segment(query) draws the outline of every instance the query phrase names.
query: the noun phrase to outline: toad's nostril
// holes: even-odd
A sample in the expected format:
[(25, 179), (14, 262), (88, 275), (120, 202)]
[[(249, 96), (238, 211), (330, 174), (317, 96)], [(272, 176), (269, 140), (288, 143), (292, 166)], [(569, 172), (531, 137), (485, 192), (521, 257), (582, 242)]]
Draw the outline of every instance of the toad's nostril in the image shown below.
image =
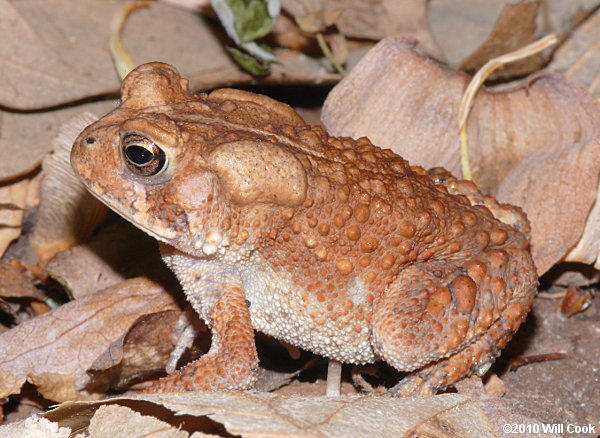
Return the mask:
[(85, 143), (86, 145), (90, 145), (94, 144), (97, 140), (97, 138), (92, 136), (93, 137), (88, 137), (85, 139)]

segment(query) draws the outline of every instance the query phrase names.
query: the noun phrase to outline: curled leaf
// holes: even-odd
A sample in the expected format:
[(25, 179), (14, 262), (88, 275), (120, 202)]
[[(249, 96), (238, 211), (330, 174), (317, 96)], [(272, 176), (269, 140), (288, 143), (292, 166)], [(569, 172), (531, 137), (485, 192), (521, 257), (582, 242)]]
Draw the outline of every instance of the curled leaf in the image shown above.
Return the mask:
[(37, 385), (43, 396), (50, 400), (60, 401), (90, 396), (90, 376), (85, 372), (96, 358), (116, 339), (123, 335), (140, 315), (177, 308), (171, 296), (160, 285), (145, 278), (137, 278), (68, 303), (50, 312), (25, 321), (12, 329), (0, 335), (0, 398), (19, 392), (26, 380)]
[(52, 153), (46, 156), (43, 161), (43, 169), (45, 176), (41, 186), (40, 207), (31, 239), (32, 247), (40, 259), (40, 264), (45, 265), (56, 253), (85, 242), (99, 224), (106, 216), (108, 209), (88, 192), (75, 175), (70, 165), (70, 153), (72, 145), (77, 135), (88, 125), (97, 120), (96, 116), (90, 113), (84, 113), (71, 118), (60, 127), (58, 136), (53, 141), (54, 148)]

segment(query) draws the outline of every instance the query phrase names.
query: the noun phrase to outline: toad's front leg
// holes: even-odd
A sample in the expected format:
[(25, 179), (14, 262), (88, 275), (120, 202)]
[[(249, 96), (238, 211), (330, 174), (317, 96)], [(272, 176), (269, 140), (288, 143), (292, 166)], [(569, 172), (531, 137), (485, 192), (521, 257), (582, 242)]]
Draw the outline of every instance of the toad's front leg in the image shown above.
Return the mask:
[(183, 367), (171, 375), (162, 378), (149, 388), (149, 392), (205, 391), (218, 390), (239, 390), (248, 389), (255, 381), (258, 368), (258, 359), (255, 346), (253, 327), (251, 323), (249, 310), (239, 277), (233, 272), (223, 272), (222, 266), (211, 263), (183, 263), (179, 260), (166, 257), (165, 260), (178, 276), (193, 307), (205, 320), (212, 332), (212, 341), (210, 351), (199, 359)]

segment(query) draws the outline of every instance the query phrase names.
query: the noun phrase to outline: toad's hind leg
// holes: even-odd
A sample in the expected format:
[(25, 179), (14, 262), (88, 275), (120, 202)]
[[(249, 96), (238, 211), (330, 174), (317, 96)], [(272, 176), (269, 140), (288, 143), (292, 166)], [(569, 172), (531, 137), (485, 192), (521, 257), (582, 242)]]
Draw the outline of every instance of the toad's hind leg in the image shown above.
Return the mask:
[(491, 363), (524, 320), (533, 300), (536, 285), (535, 272), (529, 255), (519, 250), (512, 251), (496, 250), (481, 254), (478, 259), (460, 263), (447, 261), (431, 261), (418, 263), (403, 270), (398, 277), (375, 303), (373, 318), (373, 347), (380, 357), (397, 369), (403, 371), (419, 370), (406, 377), (391, 393), (399, 395), (428, 395)]
[(238, 287), (225, 287), (219, 300), (215, 305), (210, 314), (210, 324), (212, 332), (212, 341), (211, 348), (208, 353), (199, 359), (183, 367), (172, 374), (159, 380), (149, 388), (147, 392), (168, 392), (222, 390), (239, 390), (248, 389), (255, 381), (258, 368), (258, 360), (255, 345), (253, 328), (251, 322), (248, 308), (243, 291)]

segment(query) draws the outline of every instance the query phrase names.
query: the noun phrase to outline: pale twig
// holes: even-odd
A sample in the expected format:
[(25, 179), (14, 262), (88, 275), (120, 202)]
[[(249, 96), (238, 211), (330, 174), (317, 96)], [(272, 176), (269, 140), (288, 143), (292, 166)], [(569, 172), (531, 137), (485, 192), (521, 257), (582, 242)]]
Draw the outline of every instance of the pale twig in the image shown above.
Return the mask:
[(338, 73), (343, 76), (346, 74), (344, 67), (336, 61), (334, 56), (327, 43), (322, 33), (317, 31), (316, 36), (317, 42), (323, 53)]
[(473, 77), (463, 95), (460, 105), (458, 119), (461, 158), (462, 178), (470, 180), (472, 176), (468, 153), (468, 142), (466, 128), (467, 120), (472, 107), (475, 96), (489, 75), (497, 69), (505, 64), (519, 60), (540, 52), (559, 41), (557, 34), (551, 34), (543, 38), (522, 48), (504, 55), (489, 60)]
[(120, 79), (123, 80), (127, 75), (136, 65), (123, 45), (121, 39), (121, 34), (127, 18), (131, 13), (138, 9), (148, 7), (152, 1), (137, 1), (125, 3), (117, 10), (112, 18), (110, 25), (110, 39), (109, 43), (111, 55), (116, 69)]
[(329, 359), (328, 365), (326, 395), (329, 396), (340, 396), (341, 392), (341, 377), (342, 365), (340, 362), (333, 359)]

